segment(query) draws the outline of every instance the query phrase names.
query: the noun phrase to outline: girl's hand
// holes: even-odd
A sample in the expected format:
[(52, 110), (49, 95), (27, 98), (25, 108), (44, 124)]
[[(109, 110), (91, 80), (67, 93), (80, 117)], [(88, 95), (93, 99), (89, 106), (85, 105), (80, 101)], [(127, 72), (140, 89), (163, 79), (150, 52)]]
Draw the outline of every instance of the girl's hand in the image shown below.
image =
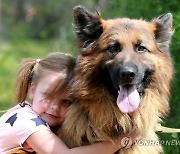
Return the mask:
[(120, 143), (120, 148), (126, 148), (126, 149), (131, 147), (134, 143), (140, 139), (140, 133), (137, 133), (137, 132), (133, 130), (133, 131), (130, 132), (130, 133), (123, 135), (122, 134), (119, 138), (118, 136), (117, 142)]

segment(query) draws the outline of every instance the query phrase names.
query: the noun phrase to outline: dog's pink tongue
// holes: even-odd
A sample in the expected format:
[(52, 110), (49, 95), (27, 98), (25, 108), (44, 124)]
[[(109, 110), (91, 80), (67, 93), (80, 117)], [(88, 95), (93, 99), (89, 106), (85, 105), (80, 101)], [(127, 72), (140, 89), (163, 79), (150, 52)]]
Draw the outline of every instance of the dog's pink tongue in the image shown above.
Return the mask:
[(140, 97), (138, 91), (137, 91), (135, 86), (120, 86), (120, 89), (119, 94), (117, 100), (117, 104), (119, 108), (122, 113), (130, 113), (135, 111), (138, 107), (140, 103)]

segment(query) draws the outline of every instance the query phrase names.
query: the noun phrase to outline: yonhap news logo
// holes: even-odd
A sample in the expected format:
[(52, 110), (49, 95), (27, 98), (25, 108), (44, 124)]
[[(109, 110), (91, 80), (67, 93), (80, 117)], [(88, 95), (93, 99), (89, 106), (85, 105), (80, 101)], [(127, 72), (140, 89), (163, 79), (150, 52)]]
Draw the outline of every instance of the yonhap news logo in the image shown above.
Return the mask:
[(140, 139), (142, 140), (137, 140), (133, 143), (132, 139), (130, 138), (132, 137), (124, 137), (123, 139), (122, 137), (121, 143), (120, 143), (122, 147), (124, 147), (126, 149), (130, 148), (133, 144), (141, 146), (158, 146), (162, 145), (171, 146), (180, 146), (180, 140), (174, 140), (176, 139), (170, 140), (146, 140)]
[(149, 145), (152, 146), (165, 145), (169, 146), (167, 145), (172, 146), (179, 146), (180, 144), (180, 140), (140, 140), (136, 142), (135, 143), (139, 145), (146, 146), (146, 145), (149, 146)]
[(131, 137), (126, 137), (122, 138), (121, 142), (121, 146), (125, 148), (126, 149), (130, 148), (131, 147), (133, 143)]

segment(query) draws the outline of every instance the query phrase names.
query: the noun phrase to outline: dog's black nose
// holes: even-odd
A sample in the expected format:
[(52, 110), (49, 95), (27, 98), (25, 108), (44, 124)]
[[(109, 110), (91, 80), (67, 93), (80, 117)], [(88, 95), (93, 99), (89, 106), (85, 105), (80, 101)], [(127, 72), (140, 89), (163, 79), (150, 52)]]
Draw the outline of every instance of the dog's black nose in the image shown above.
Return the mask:
[(135, 77), (136, 73), (136, 71), (133, 67), (125, 66), (126, 67), (122, 67), (119, 72), (119, 73), (121, 80), (125, 81), (123, 82), (128, 82), (132, 81)]

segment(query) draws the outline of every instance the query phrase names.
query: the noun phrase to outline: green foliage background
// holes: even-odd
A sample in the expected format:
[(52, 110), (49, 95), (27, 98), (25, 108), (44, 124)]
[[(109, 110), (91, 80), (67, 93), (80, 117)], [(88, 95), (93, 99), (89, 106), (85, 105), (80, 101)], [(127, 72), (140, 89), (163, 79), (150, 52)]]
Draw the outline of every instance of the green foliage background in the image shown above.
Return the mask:
[[(18, 65), (21, 59), (29, 57), (36, 58), (34, 59), (43, 57), (48, 53), (52, 51), (58, 51), (67, 52), (77, 56), (77, 51), (75, 47), (74, 38), (74, 34), (72, 25), (73, 19), (72, 11), (74, 6), (78, 4), (84, 5), (88, 8), (93, 11), (96, 9), (99, 10), (104, 19), (120, 17), (141, 18), (148, 20), (150, 20), (162, 14), (170, 12), (173, 14), (173, 23), (175, 31), (172, 41), (171, 48), (172, 58), (175, 69), (175, 75), (172, 84), (170, 103), (170, 113), (164, 120), (164, 126), (180, 128), (180, 97), (179, 93), (180, 89), (180, 57), (178, 52), (180, 52), (180, 13), (179, 8), (180, 4), (180, 0), (145, 0), (91, 0), (86, 1), (82, 0), (30, 0), (26, 1), (22, 0), (6, 0), (4, 1), (0, 0), (0, 110), (4, 110), (14, 105), (12, 101), (13, 87), (14, 80)], [(167, 154), (180, 154), (180, 146), (164, 146), (165, 152)], [(165, 134), (159, 133), (161, 139), (166, 140), (180, 140), (180, 134)]]

